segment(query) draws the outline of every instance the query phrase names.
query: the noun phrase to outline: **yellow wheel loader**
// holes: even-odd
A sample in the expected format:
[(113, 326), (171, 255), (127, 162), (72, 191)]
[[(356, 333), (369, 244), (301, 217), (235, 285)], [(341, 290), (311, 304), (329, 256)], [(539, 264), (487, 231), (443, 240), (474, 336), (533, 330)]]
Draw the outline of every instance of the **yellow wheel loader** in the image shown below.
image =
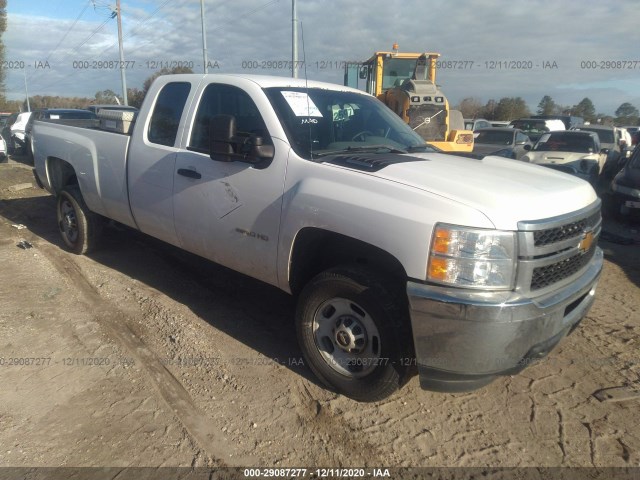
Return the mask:
[(460, 111), (450, 109), (446, 97), (436, 82), (436, 70), (439, 53), (399, 53), (395, 44), (392, 52), (377, 52), (363, 64), (345, 64), (344, 85), (365, 90), (379, 99), (397, 114), (428, 143), (446, 151), (471, 152), (473, 148), (473, 132), (464, 129), (463, 117)]

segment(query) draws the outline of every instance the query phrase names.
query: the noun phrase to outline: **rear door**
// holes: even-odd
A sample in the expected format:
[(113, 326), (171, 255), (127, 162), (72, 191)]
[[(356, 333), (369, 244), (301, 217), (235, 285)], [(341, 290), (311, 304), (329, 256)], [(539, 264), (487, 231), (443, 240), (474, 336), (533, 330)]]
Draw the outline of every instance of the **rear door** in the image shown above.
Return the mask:
[(174, 170), (179, 140), (178, 133), (186, 119), (186, 107), (194, 86), (188, 81), (173, 81), (163, 86), (156, 97), (150, 110), (140, 113), (139, 117), (147, 123), (136, 126), (128, 155), (128, 181), (131, 210), (139, 229), (145, 233), (175, 245), (179, 245), (174, 226), (172, 194), (173, 194)]

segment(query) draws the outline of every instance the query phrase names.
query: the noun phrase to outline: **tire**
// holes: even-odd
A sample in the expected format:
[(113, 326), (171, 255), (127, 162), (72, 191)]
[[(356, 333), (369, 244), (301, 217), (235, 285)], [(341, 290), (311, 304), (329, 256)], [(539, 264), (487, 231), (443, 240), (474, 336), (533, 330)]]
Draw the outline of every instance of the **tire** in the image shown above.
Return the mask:
[(296, 326), (298, 341), (308, 364), (320, 381), (331, 389), (358, 401), (371, 402), (384, 399), (400, 388), (411, 376), (410, 366), (413, 355), (413, 344), (408, 316), (407, 301), (403, 300), (404, 291), (395, 292), (377, 275), (358, 267), (339, 267), (324, 272), (315, 277), (300, 293), (296, 314)]
[(97, 244), (102, 228), (102, 220), (100, 216), (90, 211), (85, 203), (78, 186), (67, 186), (58, 194), (57, 209), (57, 220), (61, 235), (66, 246), (71, 252), (78, 254), (87, 254), (94, 250)]

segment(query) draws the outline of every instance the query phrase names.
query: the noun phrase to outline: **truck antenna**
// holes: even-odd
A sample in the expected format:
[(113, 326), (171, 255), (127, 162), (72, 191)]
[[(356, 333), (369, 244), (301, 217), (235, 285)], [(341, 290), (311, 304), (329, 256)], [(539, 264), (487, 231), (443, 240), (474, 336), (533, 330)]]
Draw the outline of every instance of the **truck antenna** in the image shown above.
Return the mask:
[[(306, 59), (306, 54), (304, 38), (304, 34), (303, 23), (300, 21), (301, 39), (302, 43), (303, 59), (304, 74), (307, 105), (307, 115), (310, 115), (309, 93), (308, 80)], [(310, 155), (311, 159), (313, 159), (313, 145), (311, 131), (311, 124), (312, 123), (308, 122), (309, 141)]]

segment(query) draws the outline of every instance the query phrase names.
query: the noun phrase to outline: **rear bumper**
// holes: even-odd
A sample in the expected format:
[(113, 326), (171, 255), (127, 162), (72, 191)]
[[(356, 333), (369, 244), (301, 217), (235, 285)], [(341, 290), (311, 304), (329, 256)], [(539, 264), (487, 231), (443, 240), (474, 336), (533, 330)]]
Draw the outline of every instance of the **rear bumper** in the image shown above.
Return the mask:
[(449, 392), (473, 390), (489, 383), (498, 376), (515, 374), (550, 352), (562, 338), (575, 329), (592, 305), (596, 287), (603, 264), (602, 251), (598, 248), (585, 271), (580, 277), (559, 290), (537, 298), (524, 298), (513, 292), (472, 292), (408, 282), (407, 289), (420, 384), (423, 389)]

